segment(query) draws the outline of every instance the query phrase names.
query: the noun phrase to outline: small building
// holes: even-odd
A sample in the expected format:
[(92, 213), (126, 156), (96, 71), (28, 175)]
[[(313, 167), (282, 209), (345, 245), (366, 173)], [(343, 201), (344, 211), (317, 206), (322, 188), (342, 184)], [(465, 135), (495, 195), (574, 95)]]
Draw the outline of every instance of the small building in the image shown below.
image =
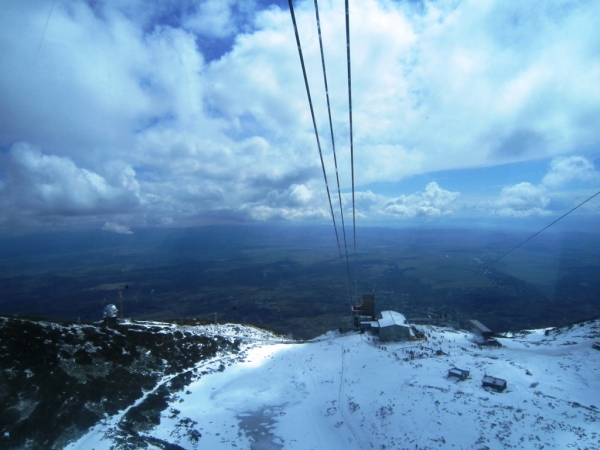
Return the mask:
[(484, 340), (491, 339), (494, 335), (493, 331), (488, 328), (480, 322), (477, 320), (470, 320), (469, 322), (472, 332), (478, 336), (482, 337)]
[(485, 375), (482, 380), (482, 385), (485, 389), (485, 387), (489, 387), (494, 389), (499, 392), (501, 392), (505, 390), (507, 386), (507, 384), (506, 380), (505, 380), (487, 375)]
[(448, 371), (448, 375), (447, 376), (448, 378), (452, 377), (456, 377), (457, 378), (461, 381), (463, 381), (469, 378), (471, 373), (467, 370), (461, 369), (454, 367)]
[(403, 314), (393, 311), (380, 311), (380, 317), (377, 321), (380, 341), (402, 341), (416, 339), (410, 325)]

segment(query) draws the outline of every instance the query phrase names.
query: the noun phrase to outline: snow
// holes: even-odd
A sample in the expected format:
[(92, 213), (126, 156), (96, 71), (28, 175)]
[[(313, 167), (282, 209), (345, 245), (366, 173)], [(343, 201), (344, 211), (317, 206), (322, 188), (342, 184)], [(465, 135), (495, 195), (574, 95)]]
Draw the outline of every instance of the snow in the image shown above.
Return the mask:
[(380, 327), (397, 326), (409, 327), (409, 326), (405, 318), (402, 314), (395, 311), (381, 311), (381, 318), (378, 322)]
[[(600, 391), (597, 387), (600, 376), (600, 352), (591, 347), (600, 332), (600, 323), (596, 322), (559, 333), (537, 330), (499, 339), (503, 348), (479, 347), (470, 333), (429, 326), (418, 326), (429, 336), (426, 342), (382, 343), (367, 335), (330, 333), (307, 343), (284, 343), (265, 332), (253, 332), (239, 326), (221, 326), (220, 330), (246, 337), (246, 358), (217, 372), (197, 377), (162, 414), (160, 425), (150, 431), (148, 435), (188, 448), (345, 449), (391, 448), (397, 449), (478, 448), (600, 448)], [(94, 428), (68, 449), (109, 449), (112, 444), (109, 431), (119, 420), (110, 419)], [(506, 380), (509, 387), (502, 393), (482, 388), (481, 381), (485, 374)], [(470, 378), (464, 381), (446, 375), (453, 366), (470, 371)], [(191, 423), (202, 435), (196, 442), (181, 423)], [(436, 356), (435, 350), (442, 350), (446, 355)], [(415, 359), (410, 359), (410, 350), (415, 352)]]

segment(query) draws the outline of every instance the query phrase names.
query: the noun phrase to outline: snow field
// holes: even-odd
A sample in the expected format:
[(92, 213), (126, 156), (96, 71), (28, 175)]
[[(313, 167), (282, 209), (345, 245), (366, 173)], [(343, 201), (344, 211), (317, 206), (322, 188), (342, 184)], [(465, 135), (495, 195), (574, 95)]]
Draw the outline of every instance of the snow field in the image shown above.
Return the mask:
[[(341, 336), (330, 333), (310, 343), (290, 344), (270, 344), (249, 340), (245, 361), (232, 364), (223, 371), (203, 376), (190, 384), (162, 415), (161, 424), (148, 433), (152, 436), (187, 448), (300, 449), (384, 449), (567, 448), (600, 449), (600, 393), (597, 387), (600, 376), (600, 352), (591, 348), (591, 339), (599, 334), (598, 325), (585, 325), (563, 333), (546, 336), (543, 330), (522, 333), (501, 339), (502, 349), (479, 348), (468, 333), (428, 326), (419, 327), (428, 334), (427, 342), (381, 343), (375, 338), (357, 334)], [(508, 387), (502, 394), (482, 388), (480, 379), (486, 374), (507, 380)], [(455, 366), (470, 371), (471, 378), (464, 381), (446, 377), (448, 369)], [(196, 441), (181, 431), (182, 419), (191, 421), (202, 436)], [(110, 447), (110, 440), (98, 441), (97, 450)], [(424, 356), (410, 360), (409, 350)], [(447, 355), (435, 356), (435, 350), (441, 350)]]

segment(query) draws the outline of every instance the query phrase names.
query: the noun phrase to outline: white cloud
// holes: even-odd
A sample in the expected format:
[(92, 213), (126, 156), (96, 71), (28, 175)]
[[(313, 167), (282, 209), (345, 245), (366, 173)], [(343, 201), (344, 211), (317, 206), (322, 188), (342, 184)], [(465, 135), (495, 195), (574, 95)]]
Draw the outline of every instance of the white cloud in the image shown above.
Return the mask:
[(79, 167), (68, 158), (42, 154), (39, 149), (26, 143), (17, 143), (10, 150), (9, 176), (2, 189), (3, 195), (2, 203), (6, 210), (16, 214), (20, 211), (36, 215), (56, 215), (73, 216), (124, 213), (137, 207), (139, 200), (135, 191), (136, 185), (133, 171), (130, 167), (121, 174), (122, 185), (111, 185), (99, 174)]
[(201, 35), (205, 35), (213, 37), (221, 38), (232, 35), (236, 31), (236, 25), (232, 14), (231, 7), (233, 2), (230, 0), (206, 0), (199, 3), (195, 12), (184, 19), (183, 26)]
[(451, 204), (458, 198), (460, 194), (442, 189), (436, 182), (429, 182), (426, 187), (425, 192), (419, 192), (407, 196), (403, 195), (387, 202), (384, 206), (382, 212), (384, 214), (396, 217), (407, 217), (411, 218), (418, 217), (434, 217), (451, 215), (454, 213), (450, 208)]
[(556, 158), (550, 162), (550, 170), (542, 180), (542, 184), (550, 188), (558, 188), (572, 182), (581, 182), (598, 181), (600, 178), (598, 172), (595, 171), (593, 163), (586, 158), (579, 156), (570, 156), (572, 157)]
[(247, 217), (253, 220), (262, 221), (285, 220), (290, 221), (317, 220), (325, 219), (330, 217), (330, 213), (326, 210), (322, 208), (308, 208), (304, 209), (282, 208), (275, 208), (262, 205), (254, 206), (248, 208), (247, 213)]
[(313, 194), (303, 185), (293, 185), (283, 191), (275, 190), (271, 190), (264, 199), (264, 201), (267, 205), (275, 207), (286, 206), (301, 206), (307, 204), (310, 200)]
[(120, 225), (114, 222), (106, 222), (101, 228), (102, 230), (111, 232), (119, 234), (124, 234), (128, 235), (133, 234), (133, 233), (129, 227), (122, 225)]
[[(357, 213), (366, 214), (377, 209), (385, 200), (389, 200), (386, 197), (374, 194), (370, 189), (366, 191), (356, 191), (354, 197)], [(345, 211), (350, 215), (352, 212), (352, 193), (342, 194), (342, 204)]]
[(270, 220), (290, 220), (295, 221), (306, 220), (325, 219), (330, 217), (330, 212), (323, 202), (315, 201), (315, 194), (310, 188), (305, 185), (299, 185), (293, 184), (289, 188), (282, 190), (271, 190), (264, 198), (260, 198), (256, 201), (248, 203), (242, 207), (241, 211), (250, 219), (263, 221)]
[[(573, 38), (568, 40), (556, 29), (566, 28), (575, 35), (590, 37), (592, 24), (585, 7), (564, 10), (560, 17), (550, 8), (540, 10), (541, 17), (533, 21), (528, 20), (533, 5), (489, 2), (482, 6), (470, 1), (455, 3), (425, 3), (425, 15), (410, 13), (410, 6), (386, 2), (366, 1), (353, 6), (360, 19), (353, 22), (353, 75), (356, 151), (358, 184), (398, 180), (417, 173), (524, 160), (570, 151), (574, 146), (600, 141), (600, 134), (578, 118), (597, 114), (599, 109), (586, 99), (588, 95), (600, 99), (600, 90), (589, 75), (600, 71), (598, 58), (589, 58), (594, 48)], [(226, 117), (250, 117), (273, 136), (297, 132), (299, 125), (311, 147), (312, 126), (305, 98), (297, 56), (286, 51), (295, 46), (286, 15), (271, 11), (258, 21), (263, 27), (254, 33), (241, 37), (231, 53), (210, 67), (209, 75), (215, 79), (214, 104)], [(310, 1), (296, 7), (319, 128), (326, 135), (327, 126), (317, 41)], [(330, 80), (345, 80), (344, 23), (336, 18), (344, 15), (333, 3), (322, 6), (323, 30)], [(347, 96), (345, 83), (329, 83), (338, 140), (345, 143), (347, 128)], [(507, 26), (521, 37), (518, 45), (503, 34)], [(349, 159), (345, 155), (339, 160), (342, 173), (349, 174)], [(569, 61), (569, 74), (556, 67), (556, 60)], [(342, 183), (348, 188), (349, 180), (346, 174)], [(587, 68), (592, 72), (579, 71), (574, 67)], [(227, 88), (232, 85), (239, 87), (235, 91)]]
[[(154, 2), (122, 1), (95, 3), (57, 0), (44, 34), (50, 6), (44, 2), (0, 2), (0, 152), (21, 141), (41, 146), (37, 159), (52, 168), (54, 191), (41, 189), (32, 166), (14, 156), (0, 158), (0, 189), (9, 200), (0, 201), (0, 217), (19, 217), (26, 214), (98, 215), (98, 225), (115, 221), (109, 215), (127, 210), (127, 225), (196, 223), (206, 217), (234, 220), (319, 220), (329, 214), (289, 11), (274, 6), (260, 11), (253, 1)], [(376, 183), (396, 183), (413, 175), (442, 170), (473, 168), (579, 153), (583, 159), (559, 158), (538, 189), (538, 202), (523, 189), (504, 191), (493, 211), (516, 215), (545, 211), (543, 200), (576, 180), (590, 182), (596, 174), (584, 150), (596, 148), (600, 140), (597, 118), (600, 113), (600, 36), (595, 19), (600, 13), (600, 3), (475, 1), (395, 2), (384, 0), (365, 0), (351, 3), (352, 67), (357, 213), (366, 216), (411, 217), (449, 214), (457, 209), (451, 192), (427, 187), (426, 192), (390, 199), (380, 195)], [(344, 2), (322, 2), (320, 10), (342, 189), (350, 188)], [(332, 194), (336, 192), (313, 3), (309, 0), (294, 2)], [(207, 42), (223, 45), (222, 55), (207, 57), (201, 50)], [(68, 194), (67, 172), (81, 189), (78, 194)], [(13, 187), (23, 183), (23, 197)], [(361, 193), (360, 188), (368, 184), (371, 190)]]
[(546, 195), (546, 190), (542, 187), (533, 185), (527, 182), (523, 182), (516, 185), (503, 188), (496, 203), (496, 213), (501, 216), (522, 217), (534, 215), (545, 215), (549, 213), (544, 208), (549, 204), (549, 199)]
[[(564, 209), (574, 206), (573, 200), (567, 200), (565, 191), (570, 185), (583, 182), (597, 182), (600, 178), (600, 174), (595, 171), (593, 163), (586, 158), (581, 156), (554, 158), (550, 163), (549, 170), (538, 185), (525, 182), (503, 188), (494, 206), (496, 214), (501, 216), (522, 217), (553, 214), (549, 207), (553, 199), (560, 200), (560, 207)], [(583, 200), (578, 194), (577, 201)], [(569, 193), (568, 197), (573, 197), (573, 193)]]

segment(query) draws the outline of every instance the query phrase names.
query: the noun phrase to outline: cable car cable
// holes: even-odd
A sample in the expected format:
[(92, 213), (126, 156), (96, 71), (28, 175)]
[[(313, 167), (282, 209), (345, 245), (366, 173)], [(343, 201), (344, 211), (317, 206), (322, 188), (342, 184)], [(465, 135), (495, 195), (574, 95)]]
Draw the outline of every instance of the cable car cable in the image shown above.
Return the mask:
[(304, 60), (295, 16), (293, 6), (292, 0), (288, 0), (292, 20), (294, 28), (295, 36), (300, 60), (305, 84), (308, 99), (310, 108), (313, 126), (318, 148), (328, 199), (338, 248), (341, 262), (343, 266), (343, 259), (338, 232), (333, 209), (331, 198), (322, 152), (320, 141), (315, 118), (313, 105), (308, 82)]
[(351, 282), (349, 259), (347, 245), (347, 241), (342, 203), (341, 193), (338, 169), (335, 143), (331, 112), (330, 101), (326, 71), (321, 29), (318, 7), (318, 1), (314, 0), (316, 18), (319, 40), (324, 83), (326, 96), (330, 131), (336, 176), (338, 192), (339, 205), (342, 224), (343, 237), (345, 250), (348, 281), (349, 286)]
[(352, 200), (353, 222), (353, 235), (354, 257), (354, 267), (355, 275), (354, 279), (355, 283), (355, 300), (358, 301), (357, 286), (357, 268), (356, 245), (356, 221), (355, 192), (354, 169), (353, 135), (352, 105), (351, 82), (350, 36), (349, 29), (349, 7), (348, 0), (345, 0), (346, 32), (347, 61), (348, 83), (349, 113), (350, 137), (351, 162), (352, 184)]
[(591, 200), (596, 196), (600, 195), (600, 190), (594, 194), (549, 224), (510, 250), (488, 264), (483, 268), (473, 273), (464, 279), (461, 283), (463, 283), (469, 279), (477, 274), (481, 273), (494, 264), (526, 243), (570, 214), (583, 205)]

